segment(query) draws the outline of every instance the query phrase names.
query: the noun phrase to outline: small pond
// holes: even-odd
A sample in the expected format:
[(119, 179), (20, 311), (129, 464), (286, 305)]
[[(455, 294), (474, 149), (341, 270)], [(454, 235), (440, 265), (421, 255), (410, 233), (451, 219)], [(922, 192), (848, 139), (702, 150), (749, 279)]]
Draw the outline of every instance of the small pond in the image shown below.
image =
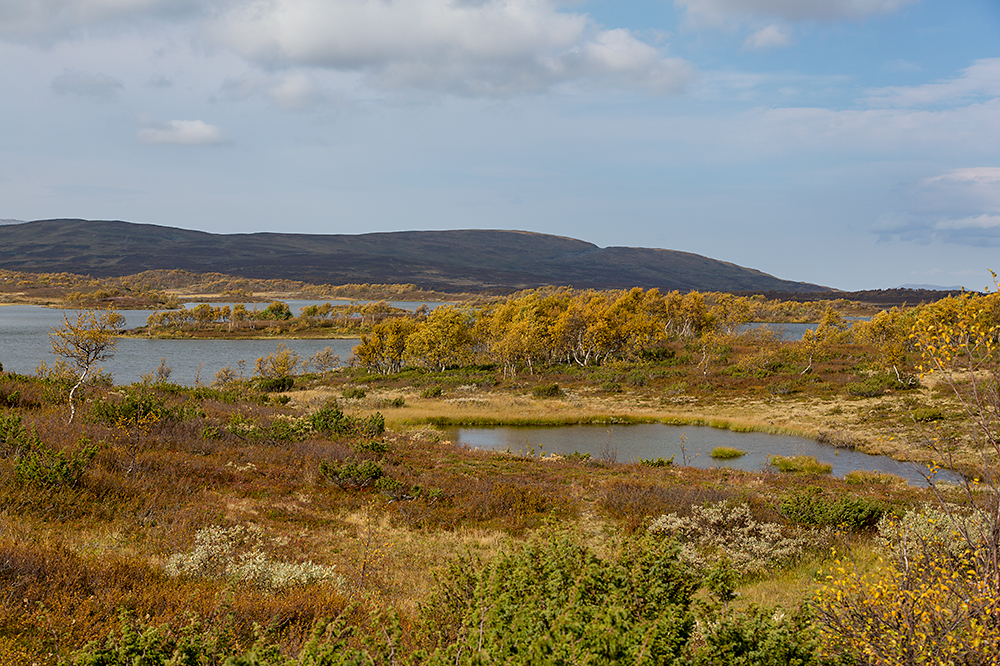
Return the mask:
[[(674, 464), (706, 468), (729, 468), (747, 471), (776, 470), (768, 461), (774, 455), (787, 456), (808, 455), (832, 466), (832, 476), (842, 477), (853, 471), (875, 471), (891, 473), (904, 478), (914, 485), (922, 485), (924, 480), (915, 464), (901, 462), (885, 456), (874, 456), (851, 450), (836, 448), (807, 438), (754, 432), (744, 433), (702, 426), (676, 426), (656, 423), (650, 424), (597, 426), (589, 425), (550, 427), (455, 427), (443, 428), (444, 437), (458, 444), (478, 448), (536, 455), (540, 453), (566, 455), (576, 452), (588, 453), (595, 458), (607, 457), (611, 452), (618, 462), (628, 462), (640, 459), (673, 458)], [(742, 457), (725, 460), (714, 460), (709, 454), (717, 447), (731, 447), (747, 452)], [(955, 482), (956, 478), (951, 473), (938, 473), (937, 481)]]

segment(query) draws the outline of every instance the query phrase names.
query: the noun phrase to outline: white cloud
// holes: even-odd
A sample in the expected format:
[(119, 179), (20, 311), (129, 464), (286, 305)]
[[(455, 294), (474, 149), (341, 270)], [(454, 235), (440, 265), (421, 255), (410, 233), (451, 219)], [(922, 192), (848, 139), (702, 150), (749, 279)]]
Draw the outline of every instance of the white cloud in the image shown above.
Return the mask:
[(789, 45), (792, 41), (790, 32), (778, 25), (774, 24), (761, 28), (746, 38), (744, 44), (744, 48), (752, 50), (761, 50), (771, 48), (783, 47)]
[(675, 5), (685, 8), (689, 17), (700, 23), (720, 27), (760, 18), (778, 18), (790, 21), (823, 21), (856, 20), (875, 15), (892, 13), (919, 0), (674, 0)]
[(563, 83), (597, 81), (603, 84), (666, 93), (678, 90), (691, 76), (691, 68), (681, 60), (662, 57), (658, 50), (623, 30), (601, 30), (583, 14), (559, 12), (551, 0), (396, 0), (388, 3), (383, 0), (288, 0), (238, 6), (211, 23), (210, 35), (246, 59), (266, 67), (308, 66), (366, 74), (369, 81), (380, 88), (421, 90), (479, 96), (499, 96), (544, 90)]
[(107, 100), (116, 97), (119, 92), (124, 89), (124, 85), (119, 79), (100, 73), (89, 73), (72, 70), (66, 70), (61, 74), (55, 77), (51, 83), (51, 87), (57, 94), (71, 94), (80, 96)]
[[(691, 78), (691, 67), (682, 60), (665, 57), (662, 52), (626, 30), (604, 29), (584, 13), (559, 10), (564, 0), (3, 0), (0, 4), (0, 39), (45, 43), (119, 31), (137, 33), (172, 22), (190, 38), (210, 50), (221, 47), (264, 69), (322, 68), (329, 71), (362, 75), (367, 83), (383, 89), (409, 89), (473, 96), (499, 96), (547, 90), (563, 84), (599, 85), (662, 94), (677, 91)], [(287, 89), (275, 93), (277, 102), (300, 108), (302, 96)]]
[(200, 120), (174, 120), (138, 131), (137, 137), (142, 143), (153, 144), (200, 145), (227, 143), (227, 141), (220, 128), (206, 123)]
[(1000, 96), (1000, 58), (989, 58), (975, 61), (970, 67), (964, 69), (960, 75), (952, 78), (916, 86), (897, 86), (869, 90), (868, 102), (873, 106), (886, 107), (916, 107), (965, 102), (979, 98), (994, 98)]

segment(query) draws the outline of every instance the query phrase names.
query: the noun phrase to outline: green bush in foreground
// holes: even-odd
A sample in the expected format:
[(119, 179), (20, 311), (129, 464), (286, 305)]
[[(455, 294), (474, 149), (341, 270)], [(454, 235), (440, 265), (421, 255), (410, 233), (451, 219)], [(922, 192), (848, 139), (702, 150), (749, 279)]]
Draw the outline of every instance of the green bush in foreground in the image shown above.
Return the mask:
[[(514, 547), (484, 565), (470, 556), (454, 561), (416, 620), (412, 646), (402, 640), (401, 624), (395, 614), (373, 618), (367, 639), (350, 638), (356, 630), (342, 618), (319, 622), (297, 656), (287, 656), (263, 635), (248, 652), (225, 641), (225, 632), (203, 630), (196, 622), (175, 633), (166, 627), (141, 626), (122, 616), (121, 629), (102, 643), (91, 643), (74, 657), (75, 666), (199, 666), (218, 663), (230, 666), (483, 666), (490, 664), (513, 666), (601, 665), (605, 664), (683, 666), (731, 665), (736, 666), (820, 666), (813, 633), (803, 617), (754, 607), (735, 615), (722, 604), (695, 602), (699, 579), (678, 558), (675, 544), (649, 535), (613, 544), (609, 555), (601, 558), (566, 532), (544, 535)], [(721, 599), (731, 599), (721, 585), (709, 582), (710, 591)]]

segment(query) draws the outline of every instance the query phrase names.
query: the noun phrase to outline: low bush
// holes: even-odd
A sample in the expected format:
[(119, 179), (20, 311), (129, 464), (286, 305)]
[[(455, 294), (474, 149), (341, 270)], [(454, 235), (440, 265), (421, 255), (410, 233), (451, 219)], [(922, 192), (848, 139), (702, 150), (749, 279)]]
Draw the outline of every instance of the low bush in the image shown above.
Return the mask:
[(271, 560), (264, 551), (265, 542), (263, 529), (255, 525), (244, 526), (238, 525), (233, 527), (210, 526), (199, 530), (195, 536), (195, 545), (190, 551), (173, 555), (166, 562), (165, 569), (171, 576), (185, 576), (203, 578), (222, 578), (237, 583), (251, 585), (265, 589), (274, 590), (322, 581), (344, 588), (344, 580), (333, 567), (318, 565), (311, 562), (292, 563)]
[(278, 392), (285, 392), (291, 390), (294, 385), (294, 378), (288, 375), (279, 377), (261, 377), (254, 380), (254, 385), (259, 391), (267, 393)]
[(468, 556), (450, 565), (439, 592), (428, 602), (422, 613), (424, 632), (432, 652), (429, 664), (503, 663), (512, 666), (549, 663), (678, 663), (694, 631), (694, 618), (690, 608), (697, 582), (677, 559), (675, 548), (668, 542), (647, 538), (625, 542), (609, 560), (602, 559), (564, 533), (535, 538), (520, 547), (504, 553), (485, 565)]
[(671, 457), (666, 459), (662, 457), (646, 459), (640, 459), (640, 463), (648, 467), (659, 468), (673, 466), (674, 456)]
[(746, 454), (744, 451), (731, 447), (716, 447), (711, 451), (710, 456), (714, 459), (732, 459), (741, 457)]
[(706, 571), (722, 558), (729, 562), (736, 571), (746, 575), (759, 575), (772, 568), (799, 557), (807, 547), (813, 545), (812, 541), (802, 536), (786, 536), (780, 524), (757, 520), (746, 503), (720, 502), (716, 504), (693, 507), (690, 517), (671, 514), (661, 516), (650, 523), (648, 529), (651, 534), (677, 540), (680, 544), (680, 558), (692, 565)]
[(533, 397), (538, 398), (549, 398), (563, 396), (563, 392), (557, 383), (552, 383), (550, 384), (541, 384), (533, 387), (531, 391)]
[(845, 526), (854, 530), (873, 529), (890, 510), (886, 503), (864, 497), (845, 495), (830, 498), (817, 487), (808, 487), (785, 494), (781, 499), (780, 511), (788, 520), (800, 524), (814, 526)]
[(343, 389), (341, 393), (342, 397), (346, 399), (362, 399), (366, 397), (366, 392), (363, 388), (350, 386)]
[(76, 487), (99, 450), (99, 446), (82, 437), (74, 450), (68, 452), (50, 448), (36, 438), (31, 448), (17, 456), (14, 469), (16, 479), (23, 484), (51, 488), (63, 486)]
[(443, 393), (441, 386), (434, 386), (424, 389), (421, 393), (421, 397), (427, 399), (440, 397)]
[(384, 462), (371, 460), (355, 461), (340, 461), (336, 462), (323, 460), (319, 464), (319, 471), (322, 475), (342, 489), (347, 490), (359, 490), (371, 486), (379, 479), (384, 476)]

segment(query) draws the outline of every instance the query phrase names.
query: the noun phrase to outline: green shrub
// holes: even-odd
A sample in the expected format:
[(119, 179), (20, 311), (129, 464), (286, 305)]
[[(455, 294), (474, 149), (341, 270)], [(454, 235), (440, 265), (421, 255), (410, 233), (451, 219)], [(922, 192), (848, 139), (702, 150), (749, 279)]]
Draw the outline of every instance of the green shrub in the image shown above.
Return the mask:
[(321, 474), (342, 489), (347, 490), (356, 490), (369, 487), (384, 475), (384, 463), (371, 460), (358, 461), (320, 461), (319, 470)]
[(771, 465), (777, 467), (781, 472), (786, 473), (817, 474), (828, 474), (832, 472), (832, 465), (825, 463), (821, 463), (813, 456), (800, 455), (787, 457), (783, 456), (775, 456), (771, 457)]
[(279, 377), (261, 377), (254, 380), (254, 384), (259, 391), (267, 393), (276, 392), (286, 392), (293, 388), (294, 384), (294, 378), (288, 375)]
[(884, 502), (856, 496), (845, 496), (831, 497), (824, 495), (820, 488), (810, 487), (803, 489), (795, 490), (783, 496), (780, 505), (780, 512), (792, 522), (807, 525), (819, 526), (830, 525), (835, 526), (842, 525), (856, 530), (873, 529), (890, 509)]
[(79, 440), (76, 450), (69, 453), (65, 451), (52, 449), (43, 443), (35, 436), (30, 449), (21, 453), (16, 459), (14, 469), (16, 479), (22, 484), (50, 488), (63, 486), (76, 487), (99, 449), (99, 445), (93, 443), (85, 437)]
[(423, 625), (435, 648), (428, 664), (507, 664), (511, 666), (542, 664), (678, 664), (695, 627), (690, 607), (697, 582), (677, 558), (676, 549), (670, 542), (646, 537), (621, 544), (614, 557), (604, 560), (563, 533), (533, 539), (484, 565), (470, 556), (452, 562), (439, 591), (422, 610)]
[(844, 387), (848, 394), (855, 397), (877, 397), (883, 395), (889, 390), (908, 390), (920, 387), (919, 381), (915, 377), (904, 375), (899, 377), (889, 373), (880, 373), (867, 378), (860, 382), (849, 383)]
[(545, 398), (558, 397), (564, 394), (557, 383), (553, 383), (551, 384), (541, 384), (531, 388), (532, 396), (536, 398)]
[(440, 397), (443, 392), (442, 388), (439, 386), (435, 386), (424, 389), (421, 393), (421, 397), (426, 399)]
[(42, 445), (41, 441), (33, 427), (29, 432), (22, 423), (21, 416), (15, 413), (0, 414), (0, 457), (7, 458), (14, 458)]
[(721, 446), (713, 449), (710, 455), (713, 459), (732, 459), (741, 457), (746, 454), (744, 451), (731, 447), (721, 447)]
[(674, 456), (666, 459), (662, 457), (660, 457), (653, 459), (640, 459), (641, 464), (649, 467), (658, 468), (673, 466)]
[(340, 435), (352, 433), (354, 427), (354, 419), (344, 414), (335, 403), (312, 412), (305, 418), (314, 432)]
[(198, 414), (199, 410), (196, 404), (191, 403), (179, 405), (173, 407), (167, 406), (165, 398), (159, 396), (147, 387), (140, 386), (132, 388), (126, 388), (119, 391), (120, 400), (115, 400), (108, 397), (100, 397), (91, 405), (90, 416), (96, 421), (112, 426), (127, 424), (131, 425), (162, 421), (181, 421), (195, 418)]
[(390, 448), (387, 442), (379, 440), (372, 440), (368, 441), (364, 440), (360, 440), (351, 447), (356, 451), (379, 454), (386, 453), (388, 452)]
[(357, 387), (347, 387), (342, 390), (341, 396), (347, 399), (362, 399), (366, 397), (366, 392), (363, 388)]

